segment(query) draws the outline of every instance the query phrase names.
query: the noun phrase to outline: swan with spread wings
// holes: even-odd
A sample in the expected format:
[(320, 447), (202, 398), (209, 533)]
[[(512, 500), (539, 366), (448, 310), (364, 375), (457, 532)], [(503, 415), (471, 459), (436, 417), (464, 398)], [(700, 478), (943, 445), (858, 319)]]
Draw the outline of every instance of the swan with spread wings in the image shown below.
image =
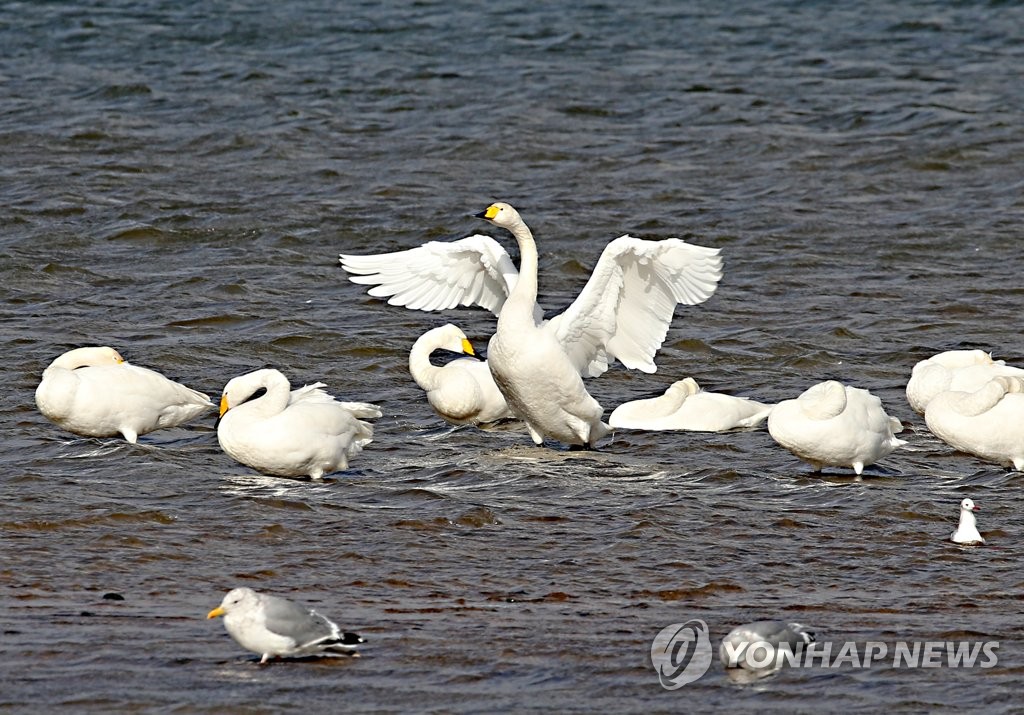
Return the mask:
[[(510, 231), (520, 247), (521, 271), (517, 271), (508, 253), (492, 237), (476, 235), (452, 242), (430, 242), (410, 250), (367, 256), (341, 254), (341, 263), (353, 282), (370, 286), (369, 295), (388, 299), (388, 303), (426, 311), (478, 305), (494, 312), (500, 319), (489, 352), (491, 372), (514, 412), (523, 419), (538, 445), (545, 435), (572, 444), (591, 445), (597, 432), (607, 432), (593, 416), (600, 405), (578, 405), (572, 418), (554, 409), (549, 419), (529, 419), (523, 415), (545, 410), (525, 404), (518, 387), (529, 383), (538, 387), (538, 399), (545, 384), (565, 402), (581, 399), (586, 390), (561, 372), (568, 365), (578, 378), (600, 376), (616, 358), (628, 368), (655, 373), (654, 356), (664, 341), (677, 304), (696, 305), (710, 298), (722, 276), (720, 250), (686, 243), (680, 239), (646, 240), (623, 236), (608, 243), (584, 289), (566, 311), (546, 321), (537, 303), (537, 248), (531, 232), (513, 207), (499, 201), (477, 216)], [(510, 348), (513, 343), (530, 344), (532, 359), (524, 361), (518, 354), (519, 372), (513, 380), (494, 364), (495, 345)], [(524, 372), (525, 363), (533, 364), (532, 373)]]

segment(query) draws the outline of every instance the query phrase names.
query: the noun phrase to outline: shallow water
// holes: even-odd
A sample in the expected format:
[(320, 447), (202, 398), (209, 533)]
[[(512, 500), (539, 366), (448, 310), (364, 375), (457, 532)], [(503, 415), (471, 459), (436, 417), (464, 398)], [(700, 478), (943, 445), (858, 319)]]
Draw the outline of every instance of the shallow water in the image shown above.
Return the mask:
[[(603, 3), (540, 7), (522, 2), (365, 4), (152, 2), (10, 3), (1, 6), (0, 237), (4, 347), (0, 583), (4, 710), (145, 711), (375, 711), (635, 711), (732, 708), (787, 712), (825, 708), (855, 712), (1017, 708), (1024, 656), (1020, 569), (1020, 475), (945, 448), (908, 408), (902, 391), (914, 362), (941, 350), (975, 346), (1022, 365), (1019, 225), (1024, 214), (1020, 7), (1006, 3), (718, 3), (653, 2), (641, 13)], [(675, 236), (722, 249), (726, 272), (716, 296), (700, 307), (680, 308), (652, 377), (615, 368), (588, 386), (607, 410), (692, 375), (706, 388), (776, 402), (830, 377), (872, 390), (907, 426), (908, 446), (869, 469), (860, 483), (843, 469), (816, 475), (758, 429), (721, 434), (619, 433), (593, 454), (535, 447), (515, 425), (487, 432), (443, 426), (406, 373), (407, 351), (418, 334), (445, 321), (457, 322), (480, 347), (495, 328), (489, 313), (465, 310), (433, 315), (388, 307), (345, 280), (336, 253), (371, 253), (492, 229), (469, 216), (496, 198), (516, 204), (539, 238), (544, 306), (558, 311), (578, 292), (606, 241), (623, 233), (652, 238)], [(110, 343), (132, 360), (216, 396), (230, 377), (269, 364), (300, 383), (322, 380), (339, 397), (381, 404), (375, 440), (347, 471), (322, 484), (258, 476), (220, 452), (210, 419), (144, 437), (138, 446), (65, 434), (36, 412), (32, 394), (44, 366), (66, 348)], [(774, 617), (804, 621), (829, 641), (999, 640), (999, 665), (990, 669), (791, 669), (751, 685), (734, 684), (716, 662), (701, 680), (668, 693), (651, 667), (650, 642), (667, 624), (705, 619), (715, 643), (738, 623)], [(368, 639), (361, 659), (257, 666), (205, 613), (237, 584), (302, 599)], [(979, 526), (992, 546), (965, 550), (945, 542), (964, 495), (982, 504)]]

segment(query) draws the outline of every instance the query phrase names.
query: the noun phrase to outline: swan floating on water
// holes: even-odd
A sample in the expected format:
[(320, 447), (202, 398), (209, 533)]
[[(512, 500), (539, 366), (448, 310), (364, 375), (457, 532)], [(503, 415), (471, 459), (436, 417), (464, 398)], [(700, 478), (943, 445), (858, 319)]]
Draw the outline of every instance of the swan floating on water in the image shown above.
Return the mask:
[(946, 351), (919, 362), (914, 366), (906, 391), (908, 401), (915, 412), (924, 415), (928, 404), (938, 393), (950, 391), (972, 392), (980, 388), (992, 378), (998, 376), (1024, 376), (1024, 369), (1008, 365), (1002, 360), (994, 360), (988, 352), (976, 349)]
[[(221, 400), (217, 435), (221, 448), (236, 461), (270, 475), (289, 477), (307, 476), (318, 481), (327, 473), (347, 469), (349, 460), (373, 439), (373, 426), (361, 420), (381, 417), (381, 411), (376, 405), (354, 402), (339, 402), (323, 390), (324, 384), (319, 382), (292, 391), (288, 380), (278, 369), (261, 369), (232, 379), (225, 386)], [(262, 388), (266, 394), (253, 397)]]
[(114, 348), (104, 346), (75, 348), (54, 359), (44, 371), (35, 393), (36, 404), (42, 415), (73, 434), (95, 437), (108, 437), (120, 434), (130, 443), (136, 443), (138, 436), (160, 429), (174, 427), (195, 419), (212, 408), (213, 404), (208, 396), (169, 379), (154, 370), (130, 364)]
[(693, 378), (688, 377), (672, 384), (661, 397), (631, 401), (622, 404), (613, 411), (608, 420), (610, 427), (615, 428), (657, 431), (662, 430), (681, 430), (719, 432), (741, 427), (753, 427), (764, 421), (768, 416), (773, 406), (745, 398), (718, 393), (704, 391)]
[(976, 525), (976, 518), (974, 514), (980, 507), (975, 504), (970, 498), (964, 498), (960, 505), (960, 516), (957, 529), (950, 536), (950, 540), (956, 543), (964, 545), (984, 545), (986, 542), (979, 532)]
[(956, 449), (1019, 471), (1024, 471), (1024, 377), (1000, 376), (990, 379), (974, 391), (946, 391), (935, 395), (927, 405), (925, 421), (929, 430), (943, 441)]
[(461, 329), (450, 323), (428, 331), (416, 340), (410, 353), (409, 362), (410, 373), (418, 386), (426, 392), (428, 401), (436, 413), (449, 423), (460, 425), (480, 425), (514, 417), (492, 376), (487, 362), (473, 357), (455, 359), (441, 367), (433, 365), (429, 356), (438, 349), (474, 356), (473, 348)]
[(774, 440), (800, 458), (810, 463), (819, 471), (825, 466), (852, 467), (858, 476), (862, 474), (864, 467), (875, 463), (906, 442), (894, 436), (903, 429), (900, 421), (886, 414), (879, 399), (866, 390), (844, 385), (836, 381), (826, 381), (810, 387), (797, 398), (780, 402), (772, 410), (768, 418), (768, 430)]
[(257, 592), (249, 588), (235, 588), (227, 593), (219, 606), (208, 613), (207, 619), (223, 616), (225, 629), (234, 640), (244, 648), (262, 655), (260, 663), (265, 663), (273, 657), (294, 657), (317, 656), (333, 657), (358, 656), (357, 646), (366, 640), (357, 634), (342, 631), (336, 623), (308, 608), (286, 598)]

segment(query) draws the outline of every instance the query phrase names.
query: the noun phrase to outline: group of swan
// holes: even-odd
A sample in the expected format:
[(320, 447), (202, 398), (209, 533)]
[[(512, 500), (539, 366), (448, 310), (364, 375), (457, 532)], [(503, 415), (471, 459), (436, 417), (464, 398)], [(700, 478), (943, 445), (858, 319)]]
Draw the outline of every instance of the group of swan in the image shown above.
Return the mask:
[[(510, 232), (520, 248), (520, 271), (494, 239), (479, 234), (450, 243), (431, 242), (410, 250), (371, 256), (341, 255), (342, 265), (357, 283), (371, 285), (370, 294), (410, 308), (429, 310), (477, 304), (498, 314), (486, 361), (478, 360), (464, 332), (449, 323), (418, 338), (409, 356), (409, 369), (435, 411), (450, 423), (476, 425), (518, 417), (537, 445), (550, 438), (570, 445), (591, 446), (614, 429), (719, 431), (756, 426), (767, 418), (769, 433), (776, 442), (819, 469), (828, 466), (852, 468), (856, 474), (905, 443), (895, 436), (903, 428), (868, 391), (830, 381), (815, 384), (798, 397), (772, 405), (702, 390), (692, 377), (675, 382), (661, 397), (624, 403), (603, 422), (604, 409), (589, 393), (582, 378), (600, 376), (615, 359), (627, 367), (654, 373), (654, 357), (664, 340), (677, 304), (696, 305), (713, 295), (723, 272), (719, 251), (672, 238), (655, 241), (622, 236), (608, 243), (584, 289), (566, 311), (546, 321), (537, 303), (538, 252), (533, 235), (515, 208), (496, 202), (478, 216)], [(272, 475), (320, 477), (343, 468), (373, 437), (373, 427), (364, 421), (382, 416), (377, 405), (336, 401), (318, 383), (293, 390), (282, 372), (263, 369), (232, 379), (223, 389), (217, 433), (221, 448), (237, 461)], [(208, 397), (147, 369), (128, 364), (112, 347), (75, 348), (51, 362), (35, 394), (39, 411), (66, 430), (88, 436), (121, 436), (134, 443), (141, 434), (191, 421), (214, 406)], [(911, 407), (924, 413), (928, 429), (955, 448), (1024, 471), (1024, 370), (996, 361), (980, 350), (944, 352), (915, 366), (906, 390)], [(443, 367), (433, 365), (429, 356), (438, 349), (463, 355)]]
[[(588, 393), (582, 377), (599, 377), (616, 358), (627, 368), (655, 372), (654, 356), (665, 338), (677, 304), (695, 305), (712, 296), (722, 275), (719, 250), (692, 245), (675, 238), (654, 241), (622, 236), (608, 243), (582, 292), (564, 312), (547, 321), (537, 302), (538, 280), (538, 250), (532, 233), (514, 207), (498, 201), (476, 216), (510, 232), (519, 247), (520, 267), (517, 272), (508, 253), (492, 238), (478, 234), (453, 242), (431, 242), (407, 251), (368, 256), (341, 255), (341, 263), (355, 282), (373, 286), (368, 292), (393, 304), (428, 311), (476, 304), (497, 314), (499, 323), (488, 347), (487, 369), (512, 414), (521, 420), (537, 445), (547, 437), (570, 445), (592, 446), (610, 431), (599, 403)], [(465, 408), (467, 396), (456, 388), (444, 394), (437, 383), (447, 375), (465, 382), (465, 375), (454, 369), (448, 373), (433, 372), (434, 383), (420, 383), (434, 398), (430, 402), (442, 417), (485, 411)], [(420, 344), (416, 367), (425, 369), (430, 351), (443, 347), (437, 342)], [(481, 394), (490, 395), (489, 385)]]
[(675, 382), (661, 397), (624, 403), (613, 411), (608, 423), (602, 421), (604, 409), (588, 392), (582, 378), (600, 376), (616, 358), (627, 367), (654, 373), (654, 355), (663, 343), (677, 303), (695, 305), (712, 296), (722, 275), (719, 251), (674, 239), (647, 241), (624, 236), (609, 243), (582, 292), (565, 312), (546, 322), (537, 303), (538, 254), (534, 237), (516, 209), (499, 201), (477, 216), (513, 234), (522, 258), (518, 273), (506, 251), (491, 237), (475, 235), (451, 243), (431, 242), (410, 250), (369, 256), (340, 255), (341, 264), (356, 283), (370, 285), (369, 294), (397, 305), (425, 311), (472, 305), (487, 307), (498, 316), (497, 328), (489, 344), (486, 364), (462, 358), (438, 368), (429, 359), (435, 350), (474, 354), (463, 332), (451, 324), (427, 332), (416, 341), (410, 354), (410, 372), (439, 416), (455, 424), (479, 424), (510, 416), (519, 418), (537, 445), (547, 437), (572, 445), (592, 445), (612, 429), (720, 431), (755, 426), (768, 417), (770, 434), (781, 444), (817, 466), (851, 466), (857, 473), (904, 442), (892, 436), (901, 426), (882, 411), (880, 402), (865, 391), (824, 383), (777, 407), (734, 396), (703, 391), (692, 377)]
[(1002, 360), (993, 360), (990, 354), (980, 350), (957, 350), (941, 353), (915, 365), (907, 389), (907, 397), (916, 412), (923, 413), (928, 430), (952, 447), (986, 460), (1024, 472), (1024, 369), (1006, 365)]
[[(339, 402), (322, 390), (322, 382), (292, 390), (286, 377), (275, 369), (262, 369), (231, 379), (224, 388), (217, 428), (218, 440), (224, 452), (241, 463), (268, 474), (291, 477), (306, 476), (320, 480), (324, 474), (348, 467), (348, 461), (373, 439), (373, 427), (362, 420), (380, 417), (381, 411), (374, 404)], [(121, 435), (134, 444), (139, 435), (180, 425), (202, 415), (214, 407), (208, 396), (169, 379), (153, 370), (129, 364), (115, 349), (106, 346), (76, 348), (58, 357), (45, 370), (34, 397), (41, 414), (74, 434), (97, 437)]]

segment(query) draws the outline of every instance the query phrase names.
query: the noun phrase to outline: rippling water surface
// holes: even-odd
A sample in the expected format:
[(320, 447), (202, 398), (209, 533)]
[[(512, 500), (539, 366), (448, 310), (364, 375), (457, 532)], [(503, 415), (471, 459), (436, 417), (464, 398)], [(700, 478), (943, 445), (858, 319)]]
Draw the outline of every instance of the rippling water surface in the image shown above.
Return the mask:
[[(1024, 9), (1002, 2), (649, 2), (643, 10), (601, 2), (215, 3), (98, 1), (0, 4), (0, 268), (5, 359), (0, 491), (2, 708), (9, 711), (630, 711), (964, 710), (1015, 711), (1024, 670), (1020, 475), (945, 448), (910, 410), (902, 392), (914, 362), (941, 350), (975, 346), (1023, 364), (1021, 279)], [(623, 233), (721, 247), (726, 277), (706, 305), (680, 309), (651, 377), (617, 367), (588, 385), (607, 410), (691, 374), (710, 389), (777, 402), (829, 377), (872, 390), (907, 426), (907, 445), (854, 481), (845, 469), (814, 474), (759, 429), (722, 434), (620, 433), (592, 454), (537, 447), (514, 425), (487, 432), (443, 426), (406, 373), (407, 350), (422, 331), (456, 321), (480, 347), (494, 330), (494, 317), (474, 309), (432, 316), (383, 305), (346, 280), (336, 254), (395, 250), (491, 228), (470, 217), (496, 198), (518, 206), (540, 241), (543, 304), (556, 311), (572, 301), (607, 241)], [(32, 393), (47, 362), (81, 344), (113, 344), (128, 358), (216, 396), (230, 377), (269, 364), (299, 383), (323, 380), (337, 396), (381, 404), (375, 440), (347, 471), (322, 484), (258, 476), (219, 451), (212, 419), (144, 437), (138, 446), (65, 434), (36, 412)], [(651, 668), (650, 642), (665, 625), (703, 618), (715, 642), (739, 622), (776, 617), (808, 622), (827, 640), (999, 640), (999, 665), (988, 669), (791, 669), (751, 685), (734, 684), (716, 662), (701, 680), (669, 693)], [(303, 599), (367, 638), (363, 659), (258, 666), (205, 613), (237, 584)], [(964, 495), (978, 501), (989, 548), (964, 550), (945, 542)]]

